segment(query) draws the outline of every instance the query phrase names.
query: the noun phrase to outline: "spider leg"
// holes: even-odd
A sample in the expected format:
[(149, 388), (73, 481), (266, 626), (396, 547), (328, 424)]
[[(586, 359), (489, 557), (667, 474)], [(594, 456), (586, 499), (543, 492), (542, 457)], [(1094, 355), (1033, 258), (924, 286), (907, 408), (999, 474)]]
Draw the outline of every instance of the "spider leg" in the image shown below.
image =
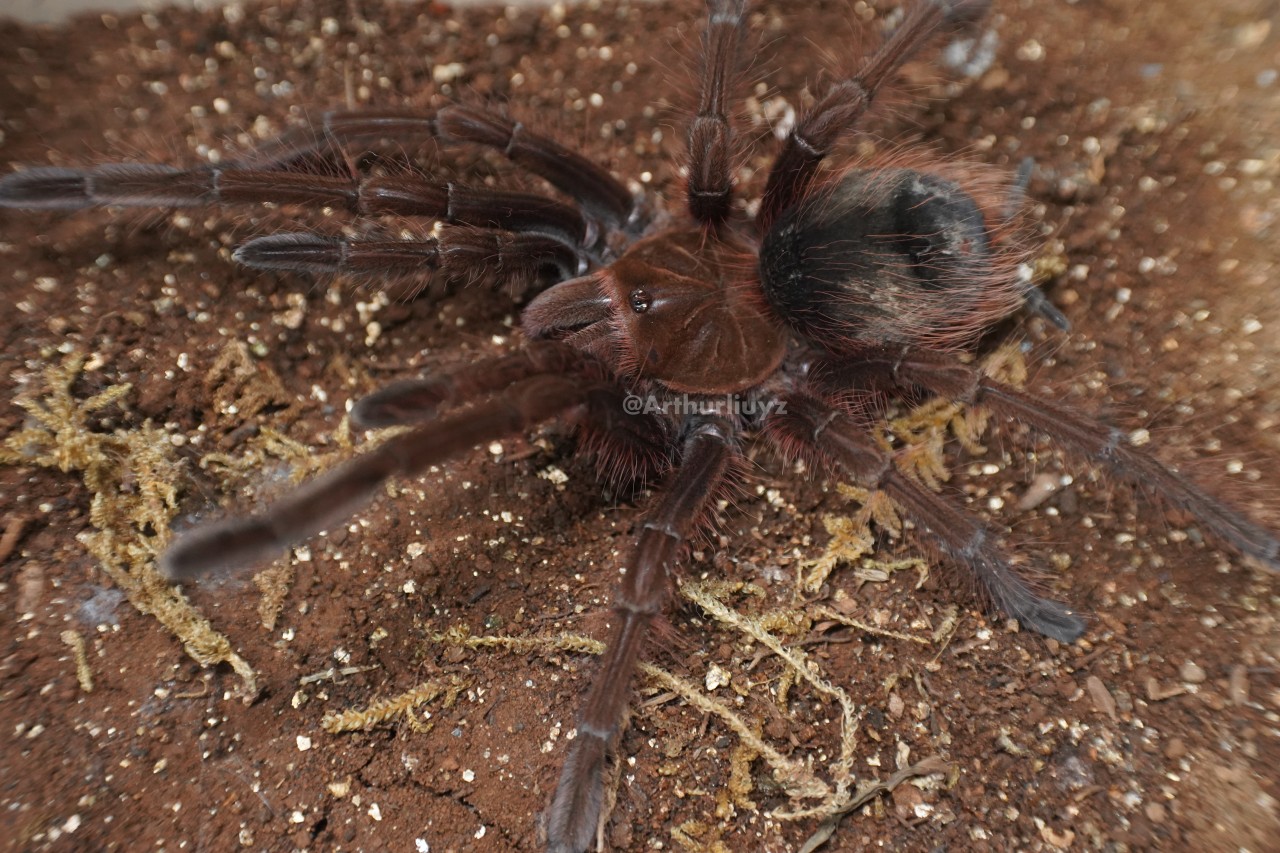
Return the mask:
[(696, 418), (687, 421), (680, 462), (655, 505), (647, 515), (635, 546), (627, 560), (625, 577), (614, 601), (618, 621), (585, 702), (548, 815), (548, 853), (580, 853), (588, 848), (596, 830), (603, 795), (602, 776), (609, 744), (619, 729), (628, 699), (631, 680), (648, 626), (661, 611), (669, 592), (669, 574), (727, 475), (737, 452), (732, 425), (718, 417)]
[[(1037, 285), (1029, 274), (1022, 281), (1024, 305), (1029, 312), (1038, 315), (1064, 332), (1070, 330), (1070, 323), (1066, 316), (1049, 300), (1041, 287)], [(1009, 221), (1015, 217), (1026, 198), (1035, 164), (1032, 158), (1024, 157), (1019, 163), (1005, 206), (1004, 219)]]
[(535, 375), (575, 376), (593, 383), (587, 394), (582, 418), (577, 419), (579, 453), (592, 454), (603, 477), (616, 485), (644, 483), (669, 468), (668, 448), (673, 444), (667, 420), (650, 413), (630, 411), (627, 406), (628, 389), (601, 381), (604, 377), (600, 364), (566, 341), (550, 340), (532, 341), (511, 355), (489, 360), (469, 369), (395, 382), (359, 400), (350, 411), (351, 424), (359, 430), (418, 424), (436, 417), (440, 411), (501, 390)]
[(1043, 318), (1061, 331), (1070, 331), (1071, 325), (1068, 319), (1057, 306), (1052, 303), (1046, 295), (1041, 287), (1028, 278), (1023, 285), (1023, 297), (1026, 310)]
[(358, 144), (388, 139), (414, 140), (431, 138), (441, 143), (470, 143), (497, 150), (511, 161), (543, 179), (573, 199), (592, 217), (612, 227), (627, 224), (635, 210), (635, 200), (629, 191), (602, 166), (550, 138), (529, 130), (526, 126), (480, 105), (454, 104), (440, 109), (434, 116), (408, 113), (329, 112), (317, 126), (296, 130), (258, 150), (252, 161), (274, 169)]
[(562, 241), (542, 234), (514, 232), (483, 228), (443, 227), (439, 237), (432, 236), (417, 240), (382, 240), (324, 236), (302, 232), (284, 232), (255, 238), (238, 247), (232, 255), (236, 261), (252, 268), (317, 274), (334, 273), (380, 280), (388, 275), (418, 274), (424, 271), (441, 270), (456, 278), (476, 277), (490, 272), (505, 280), (529, 280), (550, 267), (564, 280), (582, 270), (585, 261)]
[(574, 207), (535, 194), (476, 188), (450, 182), (433, 182), (411, 175), (378, 176), (358, 175), (339, 176), (233, 166), (201, 166), (185, 170), (148, 163), (117, 163), (81, 169), (42, 166), (0, 178), (0, 205), (31, 208), (72, 209), (96, 205), (181, 207), (226, 204), (270, 203), (343, 208), (360, 215), (391, 215), (434, 218), (446, 223), (522, 231), (535, 231), (557, 236), (569, 245), (583, 245), (588, 235), (587, 223)]
[[(590, 216), (613, 227), (625, 224), (636, 209), (631, 193), (602, 166), (552, 140), (483, 107), (457, 104), (440, 109), (434, 116), (390, 113), (329, 112), (317, 126), (289, 132), (248, 155), (243, 161), (226, 168), (212, 167), (185, 170), (158, 164), (107, 164), (82, 169), (51, 167), (36, 168), (0, 177), (0, 206), (42, 209), (78, 209), (95, 205), (180, 206), (211, 203), (208, 190), (228, 176), (234, 184), (235, 173), (272, 172), (290, 174), (305, 185), (313, 179), (318, 165), (332, 171), (336, 158), (349, 146), (389, 139), (434, 139), (443, 143), (471, 143), (493, 148), (577, 201)], [(282, 191), (297, 192), (287, 186)]]
[(358, 400), (349, 413), (352, 426), (358, 429), (373, 429), (416, 424), (436, 417), (439, 412), (504, 389), (516, 383), (537, 375), (576, 376), (592, 379), (603, 379), (601, 366), (567, 344), (553, 340), (531, 341), (513, 354), (485, 360), (462, 370), (447, 371), (435, 375), (397, 381), (383, 387)]
[(385, 482), (394, 477), (412, 477), (433, 465), (487, 441), (523, 431), (540, 422), (585, 403), (598, 382), (583, 381), (582, 376), (530, 375), (503, 388), (500, 395), (395, 436), (368, 452), (308, 482), (258, 514), (197, 528), (181, 536), (160, 558), (161, 573), (172, 580), (185, 580), (216, 571), (249, 565), (275, 555), (289, 546), (345, 519), (373, 499)]
[(881, 351), (850, 360), (842, 367), (826, 361), (815, 367), (815, 374), (846, 388), (856, 374), (861, 385), (869, 380), (898, 388), (917, 387), (936, 395), (989, 409), (1035, 428), (1094, 463), (1107, 468), (1119, 476), (1152, 492), (1164, 501), (1193, 515), (1211, 534), (1272, 571), (1280, 571), (1280, 538), (1272, 531), (1247, 519), (1237, 510), (1209, 494), (1185, 476), (1167, 467), (1153, 456), (1132, 445), (1128, 433), (1082, 415), (1050, 399), (1033, 395), (985, 376), (976, 366), (962, 364), (946, 354), (921, 351)]
[(697, 220), (710, 223), (722, 221), (728, 215), (732, 189), (731, 162), (732, 128), (727, 118), (725, 105), (730, 79), (738, 61), (746, 11), (746, 0), (708, 0), (708, 21), (703, 35), (704, 63), (702, 72), (698, 110), (688, 130), (689, 162), (687, 196), (688, 211)]
[(919, 0), (907, 12), (905, 18), (855, 74), (834, 84), (800, 120), (789, 134), (770, 172), (756, 222), (764, 232), (786, 210), (806, 195), (811, 188), (821, 164), (841, 137), (852, 131), (865, 114), (875, 96), (896, 71), (919, 51), (959, 7), (951, 0)]
[(546, 137), (528, 130), (523, 124), (479, 107), (466, 105), (452, 105), (437, 112), (436, 125), (439, 138), (444, 141), (462, 141), (485, 145), (501, 151), (508, 158), (542, 178), (577, 201), (589, 215), (612, 226), (628, 224), (635, 210), (635, 200), (629, 190), (602, 166)]
[(426, 180), (411, 176), (338, 176), (267, 169), (207, 166), (184, 170), (152, 164), (110, 164), (86, 169), (40, 168), (0, 178), (0, 206), (72, 209), (92, 205), (155, 206), (177, 207), (268, 202), (323, 207), (343, 207), (361, 216), (390, 215), (432, 218), (446, 224), (475, 227), (456, 231), (446, 238), (415, 241), (352, 240), (295, 232), (278, 233), (252, 240), (236, 251), (235, 259), (254, 268), (316, 273), (337, 272), (369, 276), (440, 268), (461, 273), (496, 266), (524, 271), (552, 264), (568, 278), (586, 266), (586, 247), (596, 239), (582, 215), (573, 207), (535, 194), (501, 191)]
[(783, 405), (771, 410), (765, 421), (765, 430), (782, 449), (818, 457), (843, 469), (860, 486), (885, 493), (920, 528), (930, 536), (945, 555), (970, 569), (998, 608), (1033, 631), (1064, 642), (1071, 642), (1083, 633), (1085, 622), (1066, 606), (1040, 596), (1012, 564), (993, 532), (979, 521), (894, 468), (892, 461), (853, 419), (810, 394), (794, 393), (782, 397)]
[(593, 454), (599, 475), (614, 488), (622, 487), (630, 489), (644, 487), (670, 470), (672, 450), (677, 444), (673, 420), (652, 413), (640, 412), (633, 413), (629, 407), (631, 391), (616, 385), (600, 385), (590, 393), (584, 416), (577, 423), (578, 452)]

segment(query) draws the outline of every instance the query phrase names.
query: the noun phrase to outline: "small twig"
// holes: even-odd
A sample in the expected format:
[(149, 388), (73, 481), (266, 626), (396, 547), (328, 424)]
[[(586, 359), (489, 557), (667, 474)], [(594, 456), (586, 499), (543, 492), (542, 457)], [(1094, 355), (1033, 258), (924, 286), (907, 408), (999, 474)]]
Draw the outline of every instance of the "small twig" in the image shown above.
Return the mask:
[(202, 689), (200, 692), (188, 691), (172, 694), (174, 699), (196, 699), (205, 697), (210, 694), (210, 686), (208, 676), (202, 679)]
[(907, 779), (947, 772), (948, 766), (940, 756), (931, 756), (892, 774), (887, 780), (879, 780), (859, 786), (852, 800), (838, 811), (822, 821), (817, 829), (800, 849), (800, 853), (812, 853), (834, 836), (840, 822), (845, 815), (852, 813), (875, 797), (891, 792)]
[(815, 606), (814, 611), (817, 615), (851, 628), (877, 636), (928, 645), (931, 641), (930, 639), (874, 626), (866, 622), (840, 613), (832, 608), (824, 606)]
[(638, 704), (638, 708), (647, 709), (663, 705), (667, 703), (680, 698), (677, 694), (669, 691), (665, 691), (654, 696)]
[(339, 668), (335, 667), (299, 677), (299, 685), (305, 685), (327, 680), (338, 681), (340, 676), (348, 676), (367, 671), (378, 669), (377, 664), (367, 666), (352, 666)]
[(0, 565), (12, 554), (21, 538), (29, 519), (24, 516), (13, 516), (7, 520), (3, 533), (0, 537)]

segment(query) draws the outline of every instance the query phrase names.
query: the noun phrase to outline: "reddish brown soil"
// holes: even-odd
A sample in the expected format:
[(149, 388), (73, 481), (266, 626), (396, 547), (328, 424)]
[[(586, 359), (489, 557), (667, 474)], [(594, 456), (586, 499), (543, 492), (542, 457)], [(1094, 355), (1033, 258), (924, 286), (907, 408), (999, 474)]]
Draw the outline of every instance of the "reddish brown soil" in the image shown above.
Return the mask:
[[(588, 656), (451, 650), (430, 637), (459, 623), (475, 634), (603, 633), (617, 558), (632, 541), (636, 501), (607, 494), (557, 430), (474, 453), (310, 547), (273, 631), (262, 628), (254, 585), (236, 580), (189, 593), (257, 671), (261, 694), (248, 706), (229, 667), (201, 668), (160, 624), (123, 601), (78, 537), (90, 530), (90, 495), (78, 474), (33, 466), (0, 467), (4, 539), (0, 582), (0, 837), (17, 849), (532, 850), (578, 703), (593, 671)], [(952, 496), (1012, 527), (1011, 542), (1029, 560), (1068, 565), (1054, 592), (1094, 615), (1085, 640), (1066, 648), (983, 617), (970, 592), (944, 581), (915, 591), (912, 572), (860, 588), (847, 567), (830, 579), (863, 618), (924, 634), (958, 600), (960, 624), (945, 649), (835, 629), (816, 633), (803, 648), (864, 709), (857, 779), (889, 776), (899, 757), (943, 756), (952, 774), (931, 788), (905, 787), (844, 820), (829, 849), (960, 850), (1124, 849), (1280, 850), (1280, 650), (1275, 579), (1204, 543), (1194, 525), (1012, 431), (980, 460), (953, 448)], [(998, 59), (975, 84), (953, 90), (912, 74), (926, 100), (901, 99), (875, 119), (878, 133), (911, 136), (1006, 168), (1034, 156), (1033, 211), (1070, 268), (1050, 290), (1075, 327), (1068, 337), (1021, 319), (1010, 330), (1050, 356), (1032, 384), (1152, 432), (1169, 460), (1201, 459), (1194, 470), (1273, 527), (1280, 527), (1280, 332), (1280, 39), (1272, 0), (1074, 3), (997, 2)], [(209, 148), (233, 151), (328, 107), (432, 107), (459, 96), (493, 95), (624, 175), (672, 189), (690, 88), (684, 68), (701, 4), (600, 4), (553, 13), (329, 1), (82, 19), (56, 30), (0, 24), (0, 157), (16, 166), (131, 158), (197, 163)], [(206, 373), (230, 339), (249, 343), (260, 370), (279, 375), (287, 397), (246, 419), (311, 447), (331, 446), (343, 403), (396, 376), (510, 349), (518, 304), (482, 289), (383, 307), (372, 344), (358, 306), (370, 294), (236, 268), (228, 249), (284, 217), (257, 210), (156, 214), (0, 212), (4, 399), (37, 389), (40, 370), (72, 350), (92, 356), (72, 391), (84, 397), (126, 381), (135, 389), (89, 425), (98, 432), (135, 429), (148, 420), (188, 439), (181, 511), (206, 517), (230, 497), (195, 463), (207, 451), (242, 452), (246, 417), (220, 409)], [(786, 800), (761, 759), (751, 765), (755, 807), (714, 814), (738, 739), (717, 719), (648, 688), (619, 747), (626, 769), (606, 839), (616, 849), (797, 850), (815, 826), (770, 818)], [(767, 585), (780, 604), (791, 600), (794, 567), (824, 549), (823, 515), (849, 509), (828, 484), (806, 480), (762, 454), (757, 479), (779, 497), (752, 496), (724, 515), (721, 545), (696, 552), (688, 572)], [(822, 769), (836, 743), (832, 705), (796, 686), (784, 716), (765, 699), (778, 661), (684, 605), (656, 663), (700, 685), (712, 663), (751, 689), (738, 712), (762, 720), (773, 745)], [(841, 58), (855, 45), (852, 3), (768, 2), (754, 21), (768, 36), (754, 70), (794, 106), (807, 102), (821, 51)], [(326, 735), (320, 718), (450, 674), (469, 687), (452, 707), (428, 706), (434, 727), (422, 732), (401, 718), (365, 734)], [(1037, 471), (1074, 472), (1075, 483), (1033, 511), (1014, 509)], [(66, 630), (85, 638), (94, 691), (80, 689)], [(283, 487), (280, 469), (247, 476), (241, 503)], [(747, 165), (757, 189), (772, 141), (761, 127)], [(25, 413), (6, 402), (0, 433), (15, 433)], [(338, 665), (361, 669), (339, 680), (299, 680)], [(563, 489), (541, 474), (553, 465), (568, 475)]]

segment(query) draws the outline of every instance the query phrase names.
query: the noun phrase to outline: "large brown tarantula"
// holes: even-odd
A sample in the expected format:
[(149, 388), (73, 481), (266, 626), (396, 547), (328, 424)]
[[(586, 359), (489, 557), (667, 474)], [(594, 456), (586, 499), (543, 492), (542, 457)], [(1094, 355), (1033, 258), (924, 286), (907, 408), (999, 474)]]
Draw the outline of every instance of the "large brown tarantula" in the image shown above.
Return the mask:
[[(425, 217), (443, 223), (435, 238), (378, 242), (289, 232), (256, 238), (235, 251), (237, 261), (261, 269), (381, 276), (433, 271), (448, 275), (549, 276), (556, 282), (528, 304), (521, 323), (528, 342), (516, 353), (388, 387), (358, 402), (350, 416), (359, 427), (413, 426), (369, 452), (300, 488), (258, 514), (196, 529), (180, 538), (161, 559), (166, 576), (179, 581), (257, 562), (350, 516), (394, 477), (410, 477), (473, 447), (558, 417), (573, 421), (605, 472), (662, 484), (626, 563), (613, 634), (581, 715), (546, 822), (549, 850), (586, 850), (599, 822), (607, 752), (620, 727), (646, 629), (665, 606), (671, 577), (691, 538), (709, 523), (710, 507), (744, 468), (743, 442), (750, 434), (833, 475), (886, 494), (952, 563), (968, 568), (995, 607), (1040, 634), (1070, 642), (1085, 629), (1079, 614), (1036, 593), (987, 526), (904, 474), (872, 435), (869, 399), (937, 395), (988, 409), (1042, 431), (1095, 464), (1151, 489), (1229, 545), (1273, 570), (1280, 569), (1280, 539), (1130, 444), (1128, 434), (992, 379), (957, 356), (997, 321), (1025, 304), (1061, 319), (1019, 272), (1024, 256), (1012, 232), (1020, 188), (977, 169), (910, 155), (831, 168), (825, 161), (856, 129), (876, 94), (937, 32), (971, 25), (987, 11), (983, 0), (918, 0), (854, 75), (832, 84), (789, 133), (774, 163), (756, 216), (747, 220), (732, 207), (734, 128), (726, 116), (746, 18), (746, 0), (709, 0), (698, 105), (689, 129), (685, 209), (675, 214), (652, 208), (602, 167), (488, 108), (457, 104), (430, 115), (334, 113), (310, 132), (290, 134), (234, 165), (182, 169), (150, 164), (109, 164), (86, 169), (35, 168), (0, 179), (0, 206), (67, 210), (98, 205), (171, 206), (263, 202), (346, 207), (356, 214)], [(575, 201), (359, 170), (349, 155), (378, 140), (422, 138), (493, 148)]]

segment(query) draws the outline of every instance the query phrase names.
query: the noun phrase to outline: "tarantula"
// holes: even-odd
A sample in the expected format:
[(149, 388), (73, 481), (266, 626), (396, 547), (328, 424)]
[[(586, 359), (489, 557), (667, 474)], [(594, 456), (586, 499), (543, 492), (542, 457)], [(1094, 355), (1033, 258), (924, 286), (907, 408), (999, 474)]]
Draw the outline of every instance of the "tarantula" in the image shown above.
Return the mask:
[[(987, 11), (985, 0), (918, 0), (853, 75), (833, 83), (790, 131), (776, 156), (757, 213), (749, 218), (732, 205), (735, 138), (727, 104), (745, 30), (747, 0), (708, 0), (698, 103), (689, 130), (683, 211), (667, 212), (632, 194), (609, 170), (489, 108), (456, 103), (431, 115), (332, 113), (313, 129), (286, 135), (233, 165), (182, 169), (150, 164), (110, 164), (85, 169), (35, 168), (0, 178), (0, 206), (70, 210), (98, 205), (169, 206), (270, 202), (347, 208), (356, 214), (431, 218), (443, 224), (431, 239), (380, 241), (285, 232), (252, 239), (234, 252), (238, 262), (261, 269), (374, 277), (408, 273), (553, 279), (522, 313), (526, 343), (515, 353), (392, 385), (357, 402), (350, 417), (358, 427), (411, 426), (375, 449), (298, 489), (254, 516), (212, 524), (181, 535), (160, 560), (164, 575), (177, 582), (257, 562), (352, 515), (392, 477), (409, 477), (478, 445), (558, 417), (572, 421), (606, 475), (661, 484), (625, 564), (611, 640), (583, 707), (546, 822), (550, 851), (585, 851), (598, 825), (608, 748), (622, 725), (632, 677), (648, 627), (665, 605), (672, 577), (690, 541), (709, 524), (710, 508), (745, 468), (743, 442), (749, 434), (820, 469), (887, 495), (949, 561), (968, 569), (994, 607), (1042, 635), (1070, 642), (1085, 630), (1080, 614), (1037, 593), (990, 528), (902, 472), (872, 435), (872, 398), (936, 395), (980, 406), (1038, 429), (1099, 466), (1146, 486), (1236, 550), (1274, 570), (1280, 569), (1280, 539), (1131, 444), (1126, 433), (995, 380), (959, 358), (987, 328), (1026, 304), (1061, 325), (1062, 317), (1019, 272), (1026, 253), (1015, 233), (1020, 187), (982, 169), (904, 153), (870, 163), (827, 163), (898, 69), (940, 32), (973, 25)], [(425, 138), (495, 150), (574, 201), (360, 169), (349, 154), (378, 140)]]

